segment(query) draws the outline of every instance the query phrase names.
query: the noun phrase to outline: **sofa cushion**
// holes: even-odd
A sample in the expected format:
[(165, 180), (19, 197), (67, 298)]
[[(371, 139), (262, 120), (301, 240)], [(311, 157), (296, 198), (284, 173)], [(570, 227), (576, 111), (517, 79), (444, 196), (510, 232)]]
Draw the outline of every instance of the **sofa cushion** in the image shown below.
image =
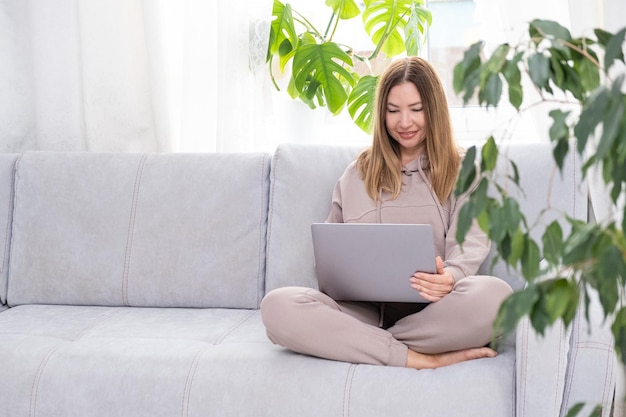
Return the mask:
[(276, 150), (272, 159), (270, 201), (268, 227), (266, 292), (279, 287), (294, 285), (301, 285), (309, 287), (317, 287), (317, 281), (314, 270), (313, 249), (311, 238), (311, 222), (324, 222), (330, 212), (332, 192), (335, 184), (349, 163), (357, 157), (360, 149), (355, 147), (345, 147), (290, 144), (282, 144)]
[(6, 302), (7, 281), (9, 264), (9, 252), (11, 237), (11, 226), (13, 211), (13, 199), (14, 169), (18, 154), (0, 154), (0, 305), (5, 304)]
[(32, 304), (108, 305), (113, 306), (210, 307), (254, 308), (258, 306), (262, 293), (265, 264), (265, 240), (267, 220), (269, 157), (263, 154), (143, 154), (28, 152), (17, 164), (14, 227), (8, 294), (9, 305)]
[(103, 417), (108, 416), (218, 416), (222, 417), (255, 416), (337, 416), (368, 417), (388, 415), (390, 408), (397, 414), (487, 416), (512, 417), (514, 408), (514, 349), (509, 345), (503, 346), (498, 357), (467, 362), (440, 369), (419, 371), (400, 368), (352, 364), (319, 359), (293, 353), (270, 343), (265, 336), (259, 311), (228, 309), (189, 309), (24, 305), (0, 313), (0, 356), (3, 362), (3, 376), (0, 380), (0, 403), (7, 416)]
[[(360, 149), (354, 147), (312, 146), (292, 144), (282, 144), (275, 153), (272, 162), (269, 223), (266, 292), (279, 287), (294, 285), (317, 287), (317, 280), (315, 276), (310, 227), (311, 223), (325, 220), (330, 209), (332, 189), (348, 164), (356, 158)], [(564, 213), (576, 218), (587, 219), (586, 188), (578, 176), (578, 156), (571, 154), (566, 160), (563, 176), (558, 172), (552, 158), (551, 144), (547, 142), (527, 143), (506, 143), (500, 148), (501, 156), (497, 171), (498, 179), (519, 202), (530, 226), (534, 226), (531, 235), (540, 242), (539, 225), (561, 218)], [(492, 268), (492, 261), (495, 251), (495, 247), (478, 272), (482, 274), (498, 276), (516, 288), (523, 286), (523, 282), (514, 271), (501, 261)], [(513, 160), (517, 164), (521, 181), (521, 189), (506, 179), (513, 174), (507, 159)]]

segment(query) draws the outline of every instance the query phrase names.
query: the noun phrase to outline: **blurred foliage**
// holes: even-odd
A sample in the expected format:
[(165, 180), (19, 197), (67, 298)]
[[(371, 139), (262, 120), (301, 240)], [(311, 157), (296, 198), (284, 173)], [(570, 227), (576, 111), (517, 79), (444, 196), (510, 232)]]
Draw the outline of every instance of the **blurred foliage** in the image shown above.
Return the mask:
[[(567, 325), (572, 321), (579, 306), (583, 306), (587, 315), (590, 300), (589, 287), (597, 291), (606, 319), (611, 320), (616, 349), (621, 361), (625, 363), (626, 347), (626, 308), (624, 304), (624, 290), (626, 282), (626, 241), (624, 234), (626, 219), (623, 202), (626, 182), (626, 96), (622, 91), (626, 74), (623, 51), (626, 28), (613, 34), (597, 28), (591, 37), (573, 38), (568, 29), (553, 21), (535, 20), (529, 24), (528, 41), (516, 46), (505, 44), (498, 45), (489, 56), (485, 57), (484, 44), (479, 42), (466, 49), (463, 60), (454, 67), (454, 86), (456, 94), (462, 94), (465, 103), (477, 95), (480, 105), (487, 108), (498, 106), (505, 90), (511, 105), (521, 112), (537, 103), (523, 109), (525, 93), (522, 85), (528, 85), (538, 93), (541, 103), (564, 104), (549, 112), (551, 125), (547, 133), (553, 146), (553, 159), (561, 171), (568, 152), (577, 152), (583, 162), (579, 168), (584, 179), (592, 169), (598, 169), (604, 182), (610, 190), (610, 198), (618, 216), (600, 223), (589, 223), (567, 217), (563, 220), (571, 226), (566, 235), (560, 222), (554, 221), (544, 229), (540, 243), (533, 240), (526, 220), (517, 203), (498, 182), (493, 173), (500, 153), (495, 139), (490, 137), (481, 149), (470, 148), (463, 165), (456, 191), (462, 193), (476, 180), (480, 186), (462, 210), (464, 216), (456, 237), (462, 242), (471, 221), (475, 218), (497, 247), (498, 257), (523, 275), (527, 286), (503, 302), (496, 324), (496, 331), (512, 332), (522, 317), (528, 316), (534, 329), (541, 334), (559, 318)], [(508, 161), (513, 173), (508, 179), (519, 186), (519, 178), (514, 161)], [(487, 194), (488, 185), (497, 190), (495, 198)], [(562, 110), (573, 103), (576, 110)], [(529, 83), (522, 83), (523, 77), (528, 77)]]

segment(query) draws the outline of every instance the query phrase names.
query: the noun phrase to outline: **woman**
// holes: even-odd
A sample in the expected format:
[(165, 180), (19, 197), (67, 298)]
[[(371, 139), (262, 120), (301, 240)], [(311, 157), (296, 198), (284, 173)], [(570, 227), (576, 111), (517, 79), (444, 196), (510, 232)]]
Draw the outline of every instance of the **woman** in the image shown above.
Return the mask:
[(460, 208), (467, 196), (455, 198), (453, 191), (463, 156), (453, 138), (446, 98), (440, 81), (431, 65), (421, 58), (412, 57), (393, 62), (382, 75), (377, 88), (372, 146), (349, 165), (335, 187), (328, 222), (401, 223), (431, 223), (435, 237), (437, 274), (418, 272), (407, 279), (407, 290), (418, 291), (430, 304), (347, 302), (333, 299), (321, 292), (310, 288), (290, 287), (277, 289), (267, 294), (261, 305), (262, 317), (270, 340), (293, 351), (324, 358), (355, 363), (401, 366), (419, 369), (434, 368), (472, 359), (496, 356), (497, 352), (485, 346), (490, 341), (493, 321), (501, 303), (511, 292), (511, 288), (499, 278), (474, 275), (489, 252), (489, 241), (475, 223), (468, 233), (462, 247), (454, 239)]

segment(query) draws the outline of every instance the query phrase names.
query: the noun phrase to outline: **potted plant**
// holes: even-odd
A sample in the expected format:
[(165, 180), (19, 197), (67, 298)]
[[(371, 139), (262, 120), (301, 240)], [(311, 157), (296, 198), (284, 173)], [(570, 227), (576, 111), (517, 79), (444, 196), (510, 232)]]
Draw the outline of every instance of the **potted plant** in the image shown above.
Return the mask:
[[(353, 0), (326, 0), (325, 4), (330, 8), (330, 18), (324, 31), (318, 30), (310, 20), (292, 8), (290, 4), (274, 0), (267, 61), (275, 87), (281, 90), (275, 79), (275, 71), (285, 72), (289, 66), (291, 70), (287, 91), (292, 98), (301, 100), (312, 108), (325, 105), (332, 114), (339, 114), (346, 106), (355, 124), (368, 133), (370, 127), (374, 95), (378, 75), (372, 68), (372, 61), (385, 57), (389, 58), (402, 54), (417, 55), (424, 42), (426, 29), (431, 23), (431, 14), (424, 6), (424, 0), (365, 0), (362, 11)], [(374, 51), (362, 52), (335, 39), (336, 28), (343, 21), (361, 16), (363, 28), (374, 44)], [(365, 70), (357, 70), (357, 63), (362, 63)]]
[[(624, 200), (626, 193), (626, 95), (624, 91), (626, 74), (623, 50), (626, 28), (613, 34), (597, 28), (591, 36), (573, 38), (568, 29), (553, 21), (535, 20), (529, 23), (529, 40), (518, 45), (500, 44), (486, 57), (481, 42), (470, 46), (454, 70), (454, 87), (466, 103), (475, 96), (482, 107), (498, 106), (504, 91), (508, 91), (508, 100), (520, 113), (543, 104), (553, 106), (549, 114), (551, 122), (547, 135), (553, 145), (553, 158), (560, 169), (568, 152), (578, 152), (583, 163), (580, 167), (583, 179), (597, 173), (610, 196), (610, 209), (616, 216), (589, 223), (567, 217), (571, 229), (566, 233), (558, 221), (551, 222), (541, 233), (541, 243), (532, 240), (529, 227), (514, 201), (493, 175), (499, 153), (498, 143), (493, 136), (487, 139), (480, 152), (474, 147), (469, 149), (462, 167), (456, 192), (464, 192), (475, 179), (480, 184), (468, 203), (462, 209), (457, 238), (462, 241), (472, 219), (476, 219), (498, 249), (498, 256), (521, 273), (526, 282), (525, 288), (515, 293), (503, 303), (496, 324), (497, 330), (508, 332), (513, 330), (521, 318), (527, 316), (534, 329), (540, 334), (558, 319), (570, 324), (578, 308), (589, 307), (589, 291), (597, 291), (605, 319), (610, 321), (617, 355), (623, 364), (626, 358), (626, 309), (625, 305), (626, 269), (626, 241), (624, 234), (626, 223)], [(528, 85), (538, 93), (539, 101), (522, 106), (525, 93), (522, 80), (527, 76), (530, 81)], [(513, 180), (519, 185), (514, 161), (510, 161)], [(496, 194), (487, 193), (490, 183)], [(480, 173), (475, 167), (475, 161), (479, 161)]]

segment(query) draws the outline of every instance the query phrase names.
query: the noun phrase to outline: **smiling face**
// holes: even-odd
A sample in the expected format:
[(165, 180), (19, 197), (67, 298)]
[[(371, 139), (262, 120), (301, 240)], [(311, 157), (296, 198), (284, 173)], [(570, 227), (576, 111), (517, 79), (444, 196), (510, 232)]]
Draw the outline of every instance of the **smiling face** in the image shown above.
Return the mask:
[(385, 125), (390, 136), (399, 144), (401, 160), (403, 165), (413, 160), (417, 159), (424, 149), (424, 141), (426, 134), (426, 119), (422, 101), (420, 94), (415, 85), (411, 82), (406, 82), (396, 85), (389, 90), (385, 115)]

